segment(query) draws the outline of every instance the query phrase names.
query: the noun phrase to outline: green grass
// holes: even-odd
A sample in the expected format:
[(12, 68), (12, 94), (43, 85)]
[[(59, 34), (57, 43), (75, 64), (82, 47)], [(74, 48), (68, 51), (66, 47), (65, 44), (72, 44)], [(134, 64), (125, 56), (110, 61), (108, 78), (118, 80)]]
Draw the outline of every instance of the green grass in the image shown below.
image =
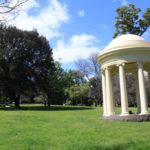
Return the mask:
[(49, 109), (45, 109), (42, 107), (34, 106), (29, 107), (24, 107), (20, 110), (14, 110), (16, 109), (8, 110), (0, 110), (0, 150), (146, 150), (150, 149), (150, 122), (107, 122), (100, 119), (100, 117), (102, 114), (102, 108), (92, 109), (85, 107), (59, 107), (53, 106)]

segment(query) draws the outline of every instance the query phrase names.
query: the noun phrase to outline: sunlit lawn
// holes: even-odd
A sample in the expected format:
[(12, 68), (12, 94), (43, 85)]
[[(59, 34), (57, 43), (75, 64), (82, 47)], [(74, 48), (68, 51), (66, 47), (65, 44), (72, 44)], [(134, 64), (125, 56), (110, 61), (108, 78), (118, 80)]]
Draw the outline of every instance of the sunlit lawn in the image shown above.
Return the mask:
[[(25, 107), (21, 110), (0, 110), (0, 150), (146, 150), (150, 149), (150, 122), (107, 122), (100, 119), (102, 112), (102, 108), (93, 109), (95, 108), (86, 109), (86, 107), (59, 107), (53, 106), (49, 109), (44, 109), (42, 105), (42, 107), (33, 107), (33, 104), (32, 107)], [(116, 110), (119, 111), (119, 109)]]

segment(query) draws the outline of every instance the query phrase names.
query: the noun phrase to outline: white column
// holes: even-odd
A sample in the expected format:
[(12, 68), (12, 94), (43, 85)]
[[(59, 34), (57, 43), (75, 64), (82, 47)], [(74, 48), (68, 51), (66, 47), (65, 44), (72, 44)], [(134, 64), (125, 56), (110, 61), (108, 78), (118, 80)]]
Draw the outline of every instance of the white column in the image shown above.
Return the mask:
[(112, 83), (111, 75), (110, 70), (111, 69), (107, 67), (105, 70), (106, 80), (106, 93), (107, 97), (106, 95), (107, 99), (107, 116), (110, 116), (115, 114), (114, 108), (114, 104), (113, 100), (114, 102), (113, 98)]
[(150, 71), (148, 71), (148, 92), (149, 96), (148, 99), (150, 99)]
[(107, 104), (106, 91), (106, 82), (105, 75), (105, 71), (106, 70), (102, 69), (102, 85), (103, 99), (103, 116), (107, 116)]
[(138, 63), (138, 72), (139, 86), (140, 99), (141, 105), (141, 115), (144, 114), (148, 114), (148, 113), (147, 98), (145, 84), (144, 77), (143, 68), (143, 64), (142, 63)]
[(119, 72), (120, 84), (120, 88), (121, 102), (121, 115), (124, 115), (122, 116), (127, 115), (129, 114), (128, 111), (128, 99), (127, 94), (126, 81), (124, 68), (124, 64), (120, 64), (118, 65), (119, 67)]
[(136, 93), (137, 109), (137, 113), (140, 113), (141, 111), (140, 97), (139, 92), (139, 87), (138, 74), (136, 71), (134, 74), (135, 83)]

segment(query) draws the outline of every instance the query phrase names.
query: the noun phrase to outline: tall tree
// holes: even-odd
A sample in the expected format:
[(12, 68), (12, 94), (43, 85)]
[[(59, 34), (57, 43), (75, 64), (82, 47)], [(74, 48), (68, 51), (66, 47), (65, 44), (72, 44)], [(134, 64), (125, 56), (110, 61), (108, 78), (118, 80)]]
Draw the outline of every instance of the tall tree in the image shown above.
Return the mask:
[(65, 90), (68, 96), (68, 100), (70, 100), (73, 105), (78, 105), (78, 104), (82, 105), (83, 104), (87, 104), (88, 100), (89, 86), (88, 82), (85, 80), (85, 76), (81, 72), (80, 70), (72, 70), (71, 72), (72, 80), (72, 82), (73, 80), (72, 85), (68, 86)]
[(116, 21), (115, 26), (116, 30), (114, 34), (113, 38), (117, 37), (119, 35), (129, 33), (139, 35), (141, 36), (148, 28), (150, 25), (150, 8), (147, 8), (147, 9), (143, 14), (141, 18), (140, 15), (141, 10), (140, 8), (136, 8), (133, 4), (128, 4), (130, 5), (120, 7), (116, 10), (117, 12)]
[(75, 64), (82, 74), (89, 80), (91, 77), (92, 76), (99, 78), (100, 78), (100, 65), (97, 63), (97, 59), (98, 53), (93, 53), (88, 57), (90, 58), (84, 59), (80, 59), (75, 62)]
[(90, 91), (90, 95), (89, 95), (94, 101), (94, 102), (101, 104), (102, 104), (101, 91), (101, 79), (100, 66), (97, 62), (97, 59), (98, 53), (94, 53), (90, 55), (88, 59), (81, 59), (75, 62), (76, 65), (78, 69), (84, 76), (88, 80), (90, 84), (89, 83)]
[(16, 102), (15, 103), (16, 107), (19, 107), (20, 95), (29, 91), (33, 90), (33, 87), (37, 87), (35, 89), (41, 90), (47, 94), (48, 95), (50, 91), (49, 90), (50, 81), (49, 80), (49, 74), (55, 69), (54, 64), (52, 56), (52, 50), (48, 42), (45, 37), (41, 36), (36, 32), (38, 31), (24, 31), (20, 30), (15, 27), (7, 26), (1, 24), (0, 27), (0, 82), (0, 87), (1, 93), (7, 97)]
[(51, 96), (48, 102), (48, 105), (52, 104), (56, 104), (58, 105), (63, 104), (66, 100), (67, 96), (65, 91), (66, 89), (67, 88), (73, 85), (74, 84), (73, 77), (73, 71), (69, 70), (70, 71), (66, 71), (61, 67), (61, 63), (59, 61), (55, 61), (55, 69), (52, 73), (51, 71), (50, 78), (49, 77), (50, 81)]
[(101, 82), (101, 78), (93, 77), (90, 79), (89, 85), (90, 83), (90, 95), (89, 96), (92, 100), (93, 98), (93, 104), (94, 102), (97, 107), (97, 103), (98, 104), (102, 105), (102, 89)]

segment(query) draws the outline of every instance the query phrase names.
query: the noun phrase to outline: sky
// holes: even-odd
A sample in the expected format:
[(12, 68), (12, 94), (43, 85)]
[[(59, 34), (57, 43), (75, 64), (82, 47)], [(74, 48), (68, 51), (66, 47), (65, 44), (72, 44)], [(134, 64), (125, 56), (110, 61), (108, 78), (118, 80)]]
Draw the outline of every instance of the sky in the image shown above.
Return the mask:
[[(146, 8), (150, 7), (150, 0), (31, 0), (23, 6), (20, 10), (21, 10), (15, 19), (8, 23), (16, 26), (21, 29), (26, 30), (30, 30), (37, 29), (40, 35), (45, 36), (48, 40), (50, 44), (53, 49), (53, 56), (55, 60), (60, 60), (64, 69), (75, 69), (74, 62), (80, 59), (87, 59), (92, 53), (99, 52), (110, 42), (115, 31), (114, 27), (115, 23), (116, 9), (119, 7), (130, 4), (134, 4), (137, 7), (141, 8), (143, 13), (146, 9)], [(150, 30), (148, 30), (143, 36), (146, 40), (150, 41)]]

